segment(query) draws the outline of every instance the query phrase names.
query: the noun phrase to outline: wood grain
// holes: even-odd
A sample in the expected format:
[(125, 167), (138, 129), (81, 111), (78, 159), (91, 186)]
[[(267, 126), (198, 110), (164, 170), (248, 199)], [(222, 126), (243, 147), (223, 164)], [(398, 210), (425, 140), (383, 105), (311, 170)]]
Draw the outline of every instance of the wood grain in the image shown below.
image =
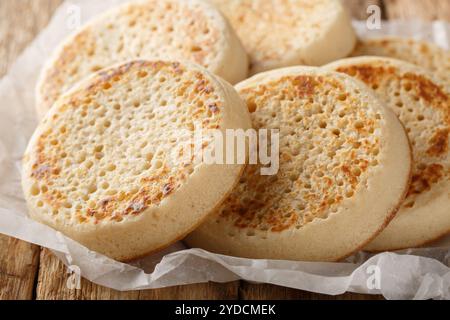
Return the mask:
[(244, 300), (383, 300), (382, 296), (356, 294), (354, 293), (347, 293), (342, 295), (332, 296), (313, 293), (278, 286), (265, 284), (252, 284), (242, 281), (240, 288), (240, 298)]
[[(15, 239), (0, 235), (0, 299), (160, 299), (318, 299), (337, 299), (341, 300), (352, 299), (378, 299), (382, 297), (353, 294), (347, 294), (335, 297), (316, 294), (270, 285), (260, 285), (239, 281), (227, 284), (201, 284), (163, 289), (126, 292), (120, 292), (96, 285), (82, 278), (80, 290), (69, 290), (66, 285), (69, 275), (64, 265), (47, 250)], [(63, 0), (0, 0), (0, 76), (4, 75), (8, 68), (18, 55), (35, 36), (48, 22), (53, 12)], [(358, 19), (366, 19), (368, 5), (375, 4), (380, 6), (383, 10), (383, 17), (390, 19), (421, 19), (426, 20), (441, 19), (450, 21), (450, 0), (343, 0), (353, 16)]]
[(389, 19), (412, 20), (421, 20), (430, 21), (439, 19), (440, 20), (450, 21), (450, 0), (384, 0), (385, 16)]
[(34, 295), (34, 285), (39, 263), (39, 255), (40, 247), (12, 238), (4, 236), (0, 236), (0, 300), (25, 300), (32, 299)]

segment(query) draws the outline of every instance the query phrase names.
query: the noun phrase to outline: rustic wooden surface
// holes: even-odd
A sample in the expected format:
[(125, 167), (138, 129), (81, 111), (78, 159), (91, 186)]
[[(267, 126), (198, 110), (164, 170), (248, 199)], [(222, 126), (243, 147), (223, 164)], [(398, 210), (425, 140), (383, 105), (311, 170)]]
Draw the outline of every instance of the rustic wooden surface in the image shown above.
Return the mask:
[[(201, 284), (163, 289), (128, 292), (119, 292), (96, 285), (82, 278), (80, 290), (68, 290), (66, 284), (69, 276), (65, 267), (48, 250), (14, 239), (0, 235), (0, 300), (5, 299), (231, 299), (358, 299), (362, 300), (377, 299), (382, 297), (354, 294), (348, 294), (332, 297), (269, 285), (258, 285), (240, 281), (227, 284)], [(0, 0), (0, 77), (6, 73), (8, 67), (26, 46), (48, 22), (53, 12), (62, 1), (58, 0)], [(446, 20), (450, 22), (450, 0), (344, 0), (355, 18), (363, 19), (367, 16), (366, 9), (369, 4), (378, 4), (382, 9), (384, 19)]]

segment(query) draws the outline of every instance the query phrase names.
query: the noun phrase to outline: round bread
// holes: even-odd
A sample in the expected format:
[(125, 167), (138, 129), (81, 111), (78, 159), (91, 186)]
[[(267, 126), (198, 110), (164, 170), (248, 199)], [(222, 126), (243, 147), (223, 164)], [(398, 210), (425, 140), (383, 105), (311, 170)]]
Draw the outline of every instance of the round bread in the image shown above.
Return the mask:
[(38, 114), (41, 117), (47, 112), (59, 96), (68, 90), (75, 84), (90, 74), (112, 65), (133, 59), (149, 59), (188, 60), (201, 65), (230, 82), (235, 84), (248, 76), (248, 58), (237, 36), (221, 13), (212, 5), (201, 0), (144, 0), (126, 4), (113, 9), (95, 19), (74, 34), (59, 47), (43, 69), (37, 88), (36, 103)]
[(397, 216), (376, 240), (366, 248), (372, 251), (380, 251), (418, 247), (434, 240), (450, 232), (450, 161), (449, 144), (450, 122), (450, 107), (449, 88), (425, 70), (411, 64), (398, 60), (374, 57), (363, 57), (343, 60), (330, 65), (331, 69), (349, 74), (363, 81), (377, 92), (379, 96), (398, 116), (406, 128), (413, 148), (414, 164), (412, 183), (408, 195)]
[(255, 74), (260, 72), (282, 67), (298, 65), (309, 65), (318, 66), (348, 56), (354, 48), (356, 41), (356, 37), (351, 24), (351, 19), (339, 0), (279, 0), (275, 1), (259, 0), (209, 0), (220, 8), (235, 29), (242, 41), (250, 57), (251, 63), (251, 74)]
[[(223, 200), (236, 184), (244, 169), (244, 165), (209, 165), (202, 161), (196, 161), (184, 151), (190, 132), (200, 125), (205, 129), (225, 130), (251, 127), (251, 120), (245, 105), (232, 86), (200, 67), (189, 63), (133, 61), (100, 72), (83, 81), (58, 100), (39, 125), (30, 142), (24, 157), (22, 182), (31, 218), (57, 229), (90, 249), (122, 261), (131, 260), (163, 248), (182, 238), (204, 220)], [(202, 148), (207, 148), (210, 144), (206, 139)]]
[(260, 74), (236, 86), (242, 98), (247, 102), (255, 128), (280, 129), (280, 171), (274, 176), (260, 176), (260, 165), (248, 165), (236, 189), (216, 213), (186, 239), (188, 245), (226, 254), (251, 258), (314, 261), (336, 261), (349, 255), (363, 247), (377, 235), (393, 217), (399, 205), (404, 199), (409, 185), (411, 168), (411, 152), (405, 131), (392, 111), (384, 107), (364, 85), (347, 76), (317, 68), (303, 67), (293, 67)]
[(388, 57), (406, 61), (418, 65), (431, 71), (449, 83), (450, 83), (450, 52), (434, 44), (418, 40), (393, 37), (381, 37), (379, 38), (361, 40), (357, 45), (355, 50), (352, 55), (353, 57), (362, 56), (377, 56)]

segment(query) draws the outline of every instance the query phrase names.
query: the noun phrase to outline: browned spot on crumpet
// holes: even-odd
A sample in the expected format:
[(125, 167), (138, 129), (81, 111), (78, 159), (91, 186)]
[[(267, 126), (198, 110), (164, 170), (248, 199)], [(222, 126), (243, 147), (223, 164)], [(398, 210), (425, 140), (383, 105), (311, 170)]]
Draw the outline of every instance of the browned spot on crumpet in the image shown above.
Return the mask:
[[(107, 70), (108, 71), (99, 72), (99, 80), (104, 83), (109, 81), (115, 77), (117, 76), (121, 76), (127, 72), (134, 66), (143, 66), (147, 64), (148, 65), (149, 64), (144, 61), (132, 61), (134, 62), (129, 62), (124, 64), (118, 68)], [(161, 63), (156, 62), (153, 66), (154, 69), (159, 69), (163, 66), (158, 65)]]
[(351, 185), (354, 186), (356, 184), (358, 180), (356, 175), (352, 173), (351, 169), (346, 165), (343, 165), (341, 169), (343, 169), (342, 170), (346, 176)]
[(423, 54), (428, 54), (430, 50), (429, 51), (429, 47), (425, 44), (422, 44), (420, 47), (420, 52)]
[(343, 67), (337, 69), (338, 72), (346, 73), (352, 76), (357, 75), (359, 79), (367, 84), (371, 85), (378, 84), (379, 80), (385, 77), (386, 74), (393, 75), (395, 74), (396, 70), (394, 67), (388, 67), (364, 65), (357, 65), (359, 66)]
[(444, 154), (448, 151), (449, 129), (444, 129), (446, 130), (438, 130), (430, 141), (430, 147), (427, 151), (427, 154), (431, 156), (440, 156)]
[(106, 198), (102, 200), (99, 202), (99, 206), (102, 208), (106, 207), (113, 199), (110, 197), (108, 198)]
[(163, 186), (163, 190), (162, 191), (164, 196), (169, 195), (174, 189), (174, 188), (173, 184), (169, 183), (168, 183)]
[(216, 104), (211, 104), (209, 105), (208, 106), (209, 109), (212, 113), (216, 113), (220, 111)]
[(299, 76), (294, 79), (293, 85), (296, 87), (299, 97), (306, 97), (312, 95), (314, 92), (316, 84), (316, 79), (315, 81), (314, 77), (308, 76)]
[(33, 171), (31, 176), (37, 179), (42, 179), (51, 174), (52, 170), (50, 166), (46, 165), (38, 165), (38, 167), (37, 169)]
[(443, 173), (444, 167), (439, 164), (432, 164), (419, 171), (419, 173), (413, 175), (412, 179), (412, 183), (408, 193), (408, 197), (412, 195), (417, 195), (429, 190), (430, 190), (432, 184), (436, 183), (443, 177)]
[(448, 95), (444, 92), (442, 88), (429, 79), (421, 75), (411, 74), (412, 73), (407, 73), (401, 78), (412, 81), (415, 85), (419, 97), (425, 100), (426, 102), (435, 104), (440, 105), (443, 101), (447, 102), (446, 106), (441, 106), (444, 108), (449, 108), (449, 99)]
[[(448, 108), (449, 102), (449, 98), (442, 88), (431, 80), (421, 75), (407, 73), (403, 75), (399, 75), (401, 80), (409, 80), (413, 85), (417, 93), (418, 97), (429, 103), (441, 108)], [(378, 84), (380, 80), (384, 78), (388, 75), (392, 76), (396, 75), (397, 71), (398, 70), (394, 67), (374, 66), (368, 65), (357, 65), (359, 66), (339, 67), (336, 71), (348, 74), (352, 76), (356, 76), (368, 85), (374, 85)]]
[(297, 214), (292, 214), (289, 219), (284, 221), (275, 217), (275, 215), (271, 217), (272, 218), (268, 220), (269, 224), (275, 226), (271, 228), (272, 233), (273, 232), (281, 232), (288, 229), (295, 224), (298, 218)]
[(199, 93), (204, 93), (209, 94), (213, 92), (213, 88), (211, 86), (207, 85), (205, 80), (200, 78), (196, 84), (196, 92)]

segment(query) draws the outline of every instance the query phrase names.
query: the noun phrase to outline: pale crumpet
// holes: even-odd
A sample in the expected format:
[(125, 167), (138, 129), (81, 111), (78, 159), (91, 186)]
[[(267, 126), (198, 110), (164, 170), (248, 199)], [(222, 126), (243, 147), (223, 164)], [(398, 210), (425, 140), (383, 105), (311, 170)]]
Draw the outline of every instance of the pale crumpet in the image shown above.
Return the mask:
[(231, 83), (236, 83), (246, 78), (248, 73), (248, 59), (244, 49), (235, 33), (221, 13), (213, 5), (201, 0), (144, 0), (128, 3), (113, 9), (99, 16), (72, 35), (57, 49), (42, 71), (36, 91), (36, 108), (41, 118), (51, 107), (58, 97), (88, 75), (117, 63), (133, 59), (143, 59), (188, 60), (203, 66)]
[[(36, 129), (24, 156), (22, 183), (31, 218), (48, 225), (95, 251), (121, 261), (131, 260), (163, 248), (182, 238), (202, 222), (223, 200), (236, 184), (245, 166), (234, 164), (224, 165), (193, 161), (194, 154), (179, 146), (192, 143), (187, 138), (197, 122), (204, 130), (251, 129), (251, 120), (245, 105), (231, 85), (198, 65), (176, 62), (136, 60), (112, 67), (91, 76), (60, 97)], [(199, 147), (207, 148), (210, 142), (206, 141)]]
[(248, 105), (254, 128), (280, 129), (280, 169), (276, 175), (262, 176), (258, 165), (249, 165), (234, 192), (208, 221), (185, 239), (190, 246), (202, 248), (223, 254), (250, 258), (311, 261), (337, 261), (362, 248), (378, 234), (394, 216), (408, 189), (411, 170), (411, 151), (405, 131), (394, 113), (383, 105), (367, 87), (348, 76), (319, 68), (305, 67), (293, 67), (260, 74), (237, 85), (237, 90)]
[(347, 56), (353, 51), (356, 41), (356, 36), (352, 26), (350, 17), (339, 0), (208, 0), (219, 7), (235, 29), (250, 57), (251, 68), (249, 73), (254, 74), (265, 71), (278, 68), (299, 65), (306, 65), (319, 66)]

